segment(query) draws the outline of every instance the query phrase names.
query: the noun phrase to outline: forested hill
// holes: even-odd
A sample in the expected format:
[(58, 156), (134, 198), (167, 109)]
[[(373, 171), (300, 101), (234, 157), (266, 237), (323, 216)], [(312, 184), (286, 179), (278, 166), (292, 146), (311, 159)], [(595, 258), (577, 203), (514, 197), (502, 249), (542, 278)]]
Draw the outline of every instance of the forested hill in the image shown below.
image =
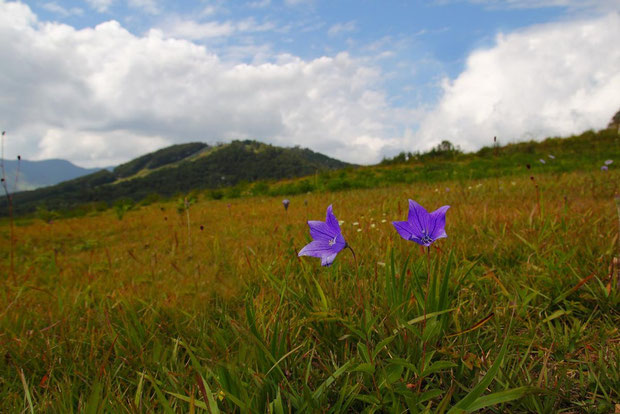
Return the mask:
[[(172, 146), (140, 157), (117, 167), (112, 171), (104, 170), (52, 186), (14, 194), (13, 199), (15, 213), (24, 213), (33, 211), (39, 206), (54, 210), (70, 208), (84, 203), (97, 202), (112, 203), (118, 199), (129, 198), (137, 201), (154, 194), (167, 197), (179, 193), (202, 189), (213, 189), (232, 186), (242, 181), (275, 180), (311, 175), (317, 172), (347, 167), (351, 165), (310, 150), (297, 147), (291, 148), (284, 148), (247, 140), (212, 146), (202, 143), (191, 143)], [(1, 204), (6, 206), (6, 201), (2, 198)], [(5, 214), (4, 208), (0, 214)]]

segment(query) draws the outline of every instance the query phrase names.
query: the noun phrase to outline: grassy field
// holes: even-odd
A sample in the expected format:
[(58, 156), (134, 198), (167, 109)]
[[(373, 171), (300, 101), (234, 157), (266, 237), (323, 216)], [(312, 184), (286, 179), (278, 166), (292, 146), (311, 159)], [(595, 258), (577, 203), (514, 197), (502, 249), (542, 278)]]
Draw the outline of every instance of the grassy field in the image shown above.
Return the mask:
[[(393, 185), (379, 188), (294, 195), (286, 213), (279, 197), (254, 197), (215, 201), (203, 196), (185, 211), (172, 202), (158, 203), (125, 213), (121, 221), (112, 209), (92, 216), (47, 222), (33, 218), (16, 221), (13, 269), (10, 263), (10, 228), (6, 221), (0, 228), (0, 273), (5, 287), (0, 293), (0, 412), (238, 412), (242, 413), (327, 412), (446, 412), (547, 413), (614, 412), (620, 399), (620, 298), (617, 266), (619, 213), (614, 194), (620, 181), (620, 169), (613, 163), (608, 171), (536, 173), (533, 181), (527, 174), (504, 178), (466, 179)], [(416, 244), (401, 239), (389, 222), (406, 219), (409, 197), (431, 211), (448, 203), (446, 238), (435, 243), (429, 255)], [(332, 203), (344, 236), (357, 254), (342, 250), (332, 267), (321, 268), (319, 259), (296, 256), (300, 248), (310, 241), (306, 219), (324, 220), (326, 206)]]

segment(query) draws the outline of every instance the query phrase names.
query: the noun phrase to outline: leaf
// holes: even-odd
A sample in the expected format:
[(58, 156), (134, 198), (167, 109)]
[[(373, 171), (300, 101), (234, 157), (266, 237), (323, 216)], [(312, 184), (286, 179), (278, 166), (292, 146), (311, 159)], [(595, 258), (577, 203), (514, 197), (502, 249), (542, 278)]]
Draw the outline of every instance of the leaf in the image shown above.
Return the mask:
[(559, 295), (557, 298), (552, 301), (552, 304), (555, 304), (559, 302), (567, 297), (593, 278), (595, 277), (595, 273), (593, 273), (579, 281), (575, 286)]
[(165, 396), (160, 389), (156, 382), (149, 374), (145, 374), (145, 378), (147, 378), (152, 384), (156, 393), (157, 398), (162, 406), (165, 413), (168, 414), (174, 414), (174, 412), (170, 406), (168, 401), (165, 397)]
[(313, 280), (317, 288), (317, 290), (319, 294), (323, 310), (327, 312), (329, 309), (328, 303), (323, 291), (320, 285), (314, 277)]
[(25, 394), (29, 407), (31, 413), (34, 414), (34, 411), (33, 404), (30, 392), (22, 369), (20, 369), (19, 372)]
[(436, 361), (429, 367), (425, 369), (421, 377), (425, 377), (436, 372), (437, 372), (458, 366), (454, 362), (448, 361)]
[(403, 370), (404, 370), (404, 366), (399, 364), (389, 364), (385, 369), (385, 379), (388, 384), (392, 384), (396, 382), (401, 378)]
[(383, 348), (390, 343), (395, 339), (396, 335), (391, 335), (393, 336), (388, 337), (381, 341), (376, 345), (374, 350), (373, 351), (372, 356), (373, 360)]
[(447, 336), (449, 338), (467, 333), (475, 330), (478, 329), (488, 322), (494, 315), (494, 313), (492, 312), (484, 318), (473, 325), (469, 328), (454, 334)]
[[(428, 322), (428, 319), (450, 312), (455, 310), (457, 308), (453, 308), (440, 311), (439, 311), (426, 314), (426, 317), (422, 315), (413, 319), (409, 320), (406, 324), (411, 325), (418, 323), (423, 322), (425, 318)], [(393, 330), (394, 334), (398, 333), (398, 329), (405, 327), (402, 325), (398, 328)]]
[(559, 317), (573, 313), (571, 311), (567, 311), (562, 309), (559, 309), (554, 312), (542, 321), (544, 323), (548, 322)]
[(507, 338), (510, 331), (510, 327), (512, 323), (512, 318), (504, 341), (502, 347), (496, 360), (488, 371), (481, 380), (467, 395), (448, 411), (448, 414), (453, 413), (457, 413), (464, 410), (466, 411), (485, 390), (494, 378), (498, 371), (507, 351), (507, 345), (508, 343)]
[(369, 374), (373, 374), (375, 372), (375, 368), (373, 364), (369, 363), (360, 363), (360, 364), (356, 366), (357, 367), (351, 369), (351, 372), (364, 372)]
[(364, 361), (368, 363), (372, 361), (370, 357), (370, 354), (368, 348), (364, 343), (358, 342), (357, 344), (358, 352), (361, 356)]
[(474, 411), (494, 405), (511, 401), (521, 398), (526, 395), (542, 391), (538, 387), (524, 386), (508, 390), (498, 392), (477, 398), (468, 408), (467, 411), (470, 412)]
[(96, 382), (94, 385), (85, 407), (85, 414), (95, 414), (99, 412), (99, 406), (101, 398), (102, 385), (100, 382)]
[(442, 394), (442, 390), (438, 389), (433, 389), (435, 390), (430, 390), (425, 392), (420, 395), (418, 402), (421, 403), (432, 399)]
[(339, 377), (346, 372), (349, 367), (352, 363), (352, 361), (348, 361), (335, 371), (316, 389), (312, 396), (314, 400), (318, 400), (322, 395), (326, 388), (330, 385)]
[(208, 411), (212, 414), (219, 414), (219, 409), (217, 404), (213, 397), (213, 393), (207, 383), (204, 379), (200, 374), (196, 373), (196, 380), (199, 386), (201, 392), (208, 403), (209, 407)]
[[(167, 391), (164, 392), (176, 398), (186, 402), (191, 403), (192, 399), (191, 397), (186, 396), (176, 393), (174, 393)], [(200, 408), (209, 412), (207, 405), (203, 402), (199, 400), (193, 399), (193, 403), (196, 407)]]

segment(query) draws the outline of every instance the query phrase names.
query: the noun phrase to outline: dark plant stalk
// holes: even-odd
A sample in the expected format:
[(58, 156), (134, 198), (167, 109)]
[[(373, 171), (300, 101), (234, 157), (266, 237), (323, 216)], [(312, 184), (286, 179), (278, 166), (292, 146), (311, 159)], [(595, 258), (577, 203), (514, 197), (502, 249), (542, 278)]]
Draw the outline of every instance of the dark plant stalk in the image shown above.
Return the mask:
[(188, 245), (190, 250), (190, 254), (192, 254), (191, 235), (190, 219), (189, 210), (190, 204), (186, 196), (184, 200), (184, 204), (186, 215), (187, 226), (188, 240)]
[(364, 300), (362, 292), (360, 285), (359, 274), (359, 267), (355, 252), (354, 251), (351, 246), (347, 243), (345, 247), (349, 249), (352, 253), (354, 259), (356, 271), (356, 283), (358, 290), (359, 304), (360, 308), (364, 302)]
[(14, 187), (14, 191), (17, 191), (18, 180), (20, 172), (21, 161), (21, 157), (22, 156), (18, 155), (17, 160), (18, 160), (16, 173), (15, 178)]
[[(14, 243), (15, 245), (14, 229), (13, 208), (12, 195), (9, 191), (7, 183), (7, 180), (4, 163), (4, 141), (6, 132), (4, 130), (1, 135), (1, 148), (0, 163), (1, 179), (2, 185), (6, 195), (8, 206), (10, 229), (10, 274), (14, 282), (15, 281), (14, 262)], [(17, 183), (17, 176), (16, 181)]]

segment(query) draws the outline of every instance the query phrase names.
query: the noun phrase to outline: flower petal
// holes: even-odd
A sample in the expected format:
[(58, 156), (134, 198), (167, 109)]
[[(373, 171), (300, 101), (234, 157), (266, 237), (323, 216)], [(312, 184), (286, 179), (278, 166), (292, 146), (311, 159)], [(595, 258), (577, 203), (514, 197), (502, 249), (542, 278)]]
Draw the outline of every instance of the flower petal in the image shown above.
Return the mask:
[(334, 254), (322, 256), (321, 259), (321, 265), (324, 266), (330, 266), (333, 262), (335, 259), (337, 255), (337, 253), (332, 253)]
[(340, 225), (339, 225), (338, 221), (334, 215), (332, 209), (332, 205), (327, 206), (326, 217), (326, 224), (331, 228), (334, 235), (337, 234), (341, 233)]
[(327, 242), (334, 239), (337, 234), (333, 230), (327, 223), (321, 221), (317, 221), (311, 220), (313, 221), (307, 221), (310, 229), (310, 233), (311, 237), (315, 240), (321, 240)]
[(332, 246), (328, 246), (330, 245), (324, 241), (320, 240), (314, 240), (302, 248), (298, 254), (298, 256), (302, 256), (321, 257), (325, 255), (329, 255), (333, 254)]
[(410, 223), (413, 234), (419, 238), (423, 238), (424, 236), (428, 234), (430, 225), (430, 216), (426, 209), (416, 202), (416, 201), (409, 199), (409, 203), (408, 222)]
[(336, 253), (339, 252), (344, 249), (347, 245), (345, 240), (342, 234), (338, 234), (335, 239), (335, 243), (331, 246), (332, 250), (336, 252)]
[(413, 236), (415, 238), (414, 231), (411, 226), (411, 224), (407, 221), (394, 221), (392, 223), (398, 233), (403, 239), (408, 240), (412, 240)]
[(429, 246), (432, 244), (432, 240), (431, 242), (426, 242), (426, 243), (420, 239), (413, 236), (410, 240), (422, 246), (428, 247)]
[(432, 224), (429, 232), (429, 236), (434, 240), (441, 238), (447, 237), (445, 230), (445, 218), (446, 212), (451, 207), (447, 205), (441, 207), (430, 214), (430, 220)]

